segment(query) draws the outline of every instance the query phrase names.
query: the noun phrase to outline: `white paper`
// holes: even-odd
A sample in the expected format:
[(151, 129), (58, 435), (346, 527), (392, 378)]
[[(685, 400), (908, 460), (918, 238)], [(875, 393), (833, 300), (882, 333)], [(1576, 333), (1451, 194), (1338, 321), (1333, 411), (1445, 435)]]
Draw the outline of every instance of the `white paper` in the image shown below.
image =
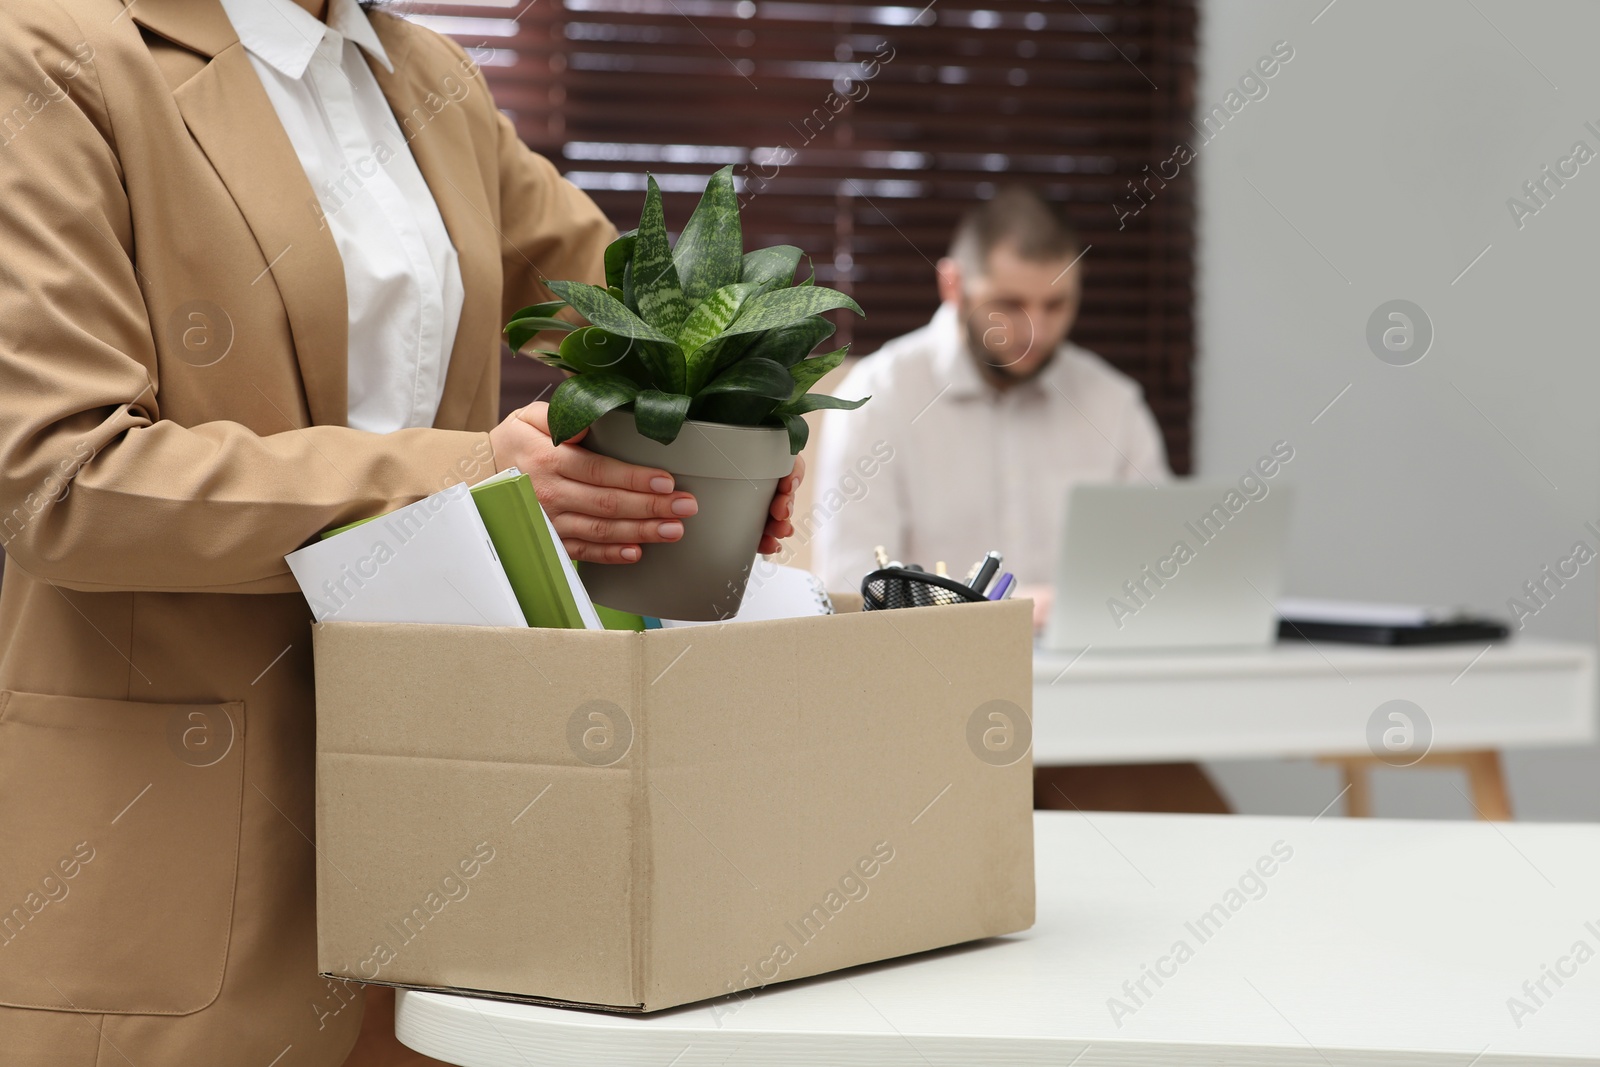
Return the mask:
[(458, 484), (411, 505), (301, 549), (285, 557), (319, 623), (331, 620), (427, 623), (526, 627), (525, 619), (466, 484)]
[(574, 596), (577, 606), (586, 628), (592, 630), (605, 629), (599, 618), (591, 598), (581, 580), (559, 534), (555, 529), (552, 521), (541, 505), (539, 511), (544, 520), (560, 560), (565, 578)]
[[(833, 607), (820, 578), (810, 571), (768, 562), (757, 555), (738, 611), (728, 622), (762, 621), (833, 614)], [(672, 628), (703, 625), (719, 625), (715, 622), (687, 621), (662, 619), (662, 628)]]

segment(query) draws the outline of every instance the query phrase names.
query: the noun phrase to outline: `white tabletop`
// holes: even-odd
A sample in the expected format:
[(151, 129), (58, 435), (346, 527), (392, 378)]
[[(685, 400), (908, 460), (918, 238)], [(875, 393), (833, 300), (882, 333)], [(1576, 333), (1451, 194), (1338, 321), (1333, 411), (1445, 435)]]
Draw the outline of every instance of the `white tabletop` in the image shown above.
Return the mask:
[[(1037, 812), (1039, 924), (1026, 933), (767, 988), (743, 1001), (728, 999), (642, 1016), (619, 1016), (424, 993), (400, 995), (396, 1034), (412, 1048), (465, 1067), (540, 1067), (570, 1064), (647, 1067), (867, 1065), (929, 1067), (963, 1064), (1050, 1064), (1062, 1067), (1225, 1064), (1258, 1067), (1389, 1067), (1600, 1063), (1600, 826)], [(1219, 904), (1227, 913), (1198, 934), (1191, 924)], [(1560, 986), (1543, 974), (1546, 967), (1567, 972)], [(1572, 954), (1579, 941), (1588, 947), (1582, 963)], [(1252, 881), (1258, 863), (1272, 874)], [(1527, 1005), (1513, 1017), (1510, 997)], [(1165, 970), (1159, 986), (1145, 972)], [(1181, 941), (1190, 955), (1171, 955)]]
[(1040, 764), (1092, 763), (1360, 754), (1370, 751), (1367, 726), (1375, 710), (1389, 700), (1404, 699), (1420, 707), (1433, 736), (1432, 750), (1440, 752), (1588, 744), (1596, 739), (1596, 647), (1578, 642), (1517, 640), (1495, 645), (1444, 645), (1398, 648), (1329, 643), (1280, 642), (1264, 649), (1062, 653), (1037, 650), (1034, 669), (1034, 760)]

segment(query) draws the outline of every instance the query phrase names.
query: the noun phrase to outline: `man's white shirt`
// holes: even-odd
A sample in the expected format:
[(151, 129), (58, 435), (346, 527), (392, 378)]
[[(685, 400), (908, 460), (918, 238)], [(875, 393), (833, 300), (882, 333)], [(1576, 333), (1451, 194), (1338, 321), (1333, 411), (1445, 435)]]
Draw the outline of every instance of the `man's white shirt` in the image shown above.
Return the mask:
[(1068, 488), (1079, 483), (1164, 483), (1171, 477), (1160, 432), (1137, 384), (1090, 351), (1066, 342), (1036, 379), (999, 391), (985, 381), (967, 350), (955, 306), (945, 303), (927, 326), (893, 341), (857, 365), (835, 391), (842, 398), (873, 397), (860, 410), (827, 412), (821, 430), (811, 513), (794, 516), (801, 540), (814, 537), (814, 566), (830, 590), (854, 590), (873, 565), (873, 546), (883, 544), (891, 558), (932, 569), (942, 559), (957, 580), (988, 550), (999, 550), (1020, 584), (1049, 583), (1054, 579)]

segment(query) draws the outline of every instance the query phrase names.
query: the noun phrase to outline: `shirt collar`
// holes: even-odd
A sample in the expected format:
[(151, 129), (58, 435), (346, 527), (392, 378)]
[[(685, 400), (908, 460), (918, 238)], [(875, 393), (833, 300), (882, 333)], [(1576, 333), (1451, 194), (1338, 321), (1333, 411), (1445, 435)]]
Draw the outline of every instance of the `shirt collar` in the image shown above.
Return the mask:
[(930, 324), (934, 343), (934, 363), (937, 377), (947, 384), (947, 395), (957, 399), (983, 396), (994, 391), (984, 380), (969, 354), (959, 319), (958, 307), (954, 302), (941, 303)]
[(393, 67), (381, 42), (357, 0), (329, 0), (327, 23), (318, 20), (293, 0), (220, 0), (243, 46), (255, 56), (287, 77), (297, 80), (302, 78), (319, 45), (331, 29), (363, 49), (391, 73)]

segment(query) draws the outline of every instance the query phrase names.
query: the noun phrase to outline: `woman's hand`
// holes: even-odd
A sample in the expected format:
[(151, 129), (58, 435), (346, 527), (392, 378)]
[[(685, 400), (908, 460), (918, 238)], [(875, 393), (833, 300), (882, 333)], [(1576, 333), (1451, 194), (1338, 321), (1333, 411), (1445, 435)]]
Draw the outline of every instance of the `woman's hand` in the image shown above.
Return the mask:
[(773, 554), (782, 550), (781, 541), (795, 532), (792, 522), (796, 492), (804, 477), (805, 465), (802, 457), (797, 456), (791, 473), (780, 480), (769, 511), (769, 516), (758, 551), (762, 554)]
[[(673, 476), (663, 470), (633, 465), (580, 448), (557, 446), (550, 438), (546, 402), (536, 402), (512, 413), (489, 434), (498, 470), (514, 466), (529, 475), (538, 498), (573, 560), (609, 563), (632, 563), (641, 557), (641, 544), (677, 541), (684, 535), (683, 518), (694, 515), (699, 508), (691, 493), (674, 491)], [(588, 430), (569, 440), (580, 441)]]
[[(550, 438), (546, 402), (536, 402), (512, 413), (489, 434), (497, 469), (514, 466), (529, 475), (538, 498), (573, 560), (609, 563), (637, 562), (643, 544), (677, 541), (684, 535), (683, 520), (699, 510), (692, 494), (674, 491), (673, 477), (664, 470), (633, 465), (565, 444), (581, 441), (583, 432), (558, 447)], [(804, 462), (797, 458), (794, 470), (780, 482), (758, 550), (764, 554), (780, 551), (779, 540), (792, 534), (793, 494), (804, 474)]]

